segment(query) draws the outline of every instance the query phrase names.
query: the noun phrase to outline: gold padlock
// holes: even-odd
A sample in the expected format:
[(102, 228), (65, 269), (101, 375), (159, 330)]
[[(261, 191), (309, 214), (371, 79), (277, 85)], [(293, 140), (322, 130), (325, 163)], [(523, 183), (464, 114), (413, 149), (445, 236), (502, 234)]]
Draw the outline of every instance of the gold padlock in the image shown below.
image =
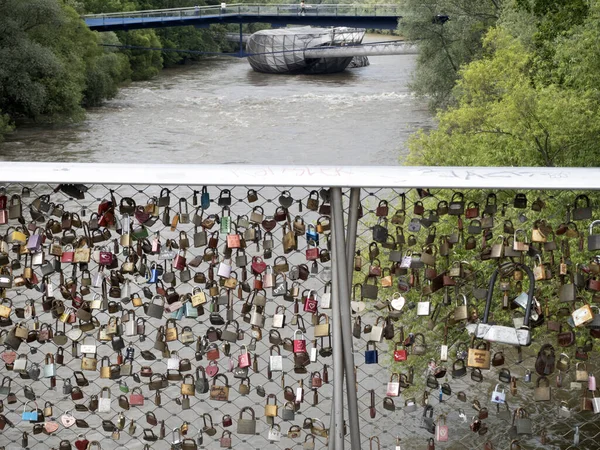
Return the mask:
[(224, 280), (224, 287), (228, 288), (229, 289), (234, 289), (237, 285), (237, 278), (235, 277), (230, 277)]
[(195, 288), (194, 289), (193, 294), (191, 298), (192, 304), (195, 307), (199, 306), (205, 303), (206, 303), (206, 297), (204, 293), (201, 288), (197, 287)]
[[(173, 319), (168, 319), (166, 323), (165, 332), (165, 339), (167, 342), (171, 342), (177, 340), (178, 338), (178, 332), (175, 320)], [(172, 324), (172, 326), (169, 325)]]
[[(275, 394), (269, 394), (267, 397), (266, 401), (265, 410), (265, 416), (268, 417), (277, 417), (278, 409), (278, 407), (276, 403), (277, 401)], [(274, 404), (269, 404), (270, 399), (273, 399)]]
[(106, 357), (102, 357), (101, 362), (100, 374), (100, 378), (109, 379), (111, 374), (110, 369), (110, 360), (108, 356), (104, 356)]
[(322, 313), (317, 316), (317, 321), (320, 322), (320, 320), (324, 315), (325, 321), (325, 323), (319, 323), (315, 326), (314, 331), (314, 336), (317, 337), (325, 337), (329, 335), (330, 331), (329, 316), (326, 314)]
[(188, 374), (184, 376), (183, 382), (181, 388), (181, 394), (183, 395), (194, 396), (195, 394), (194, 380), (193, 375)]
[(59, 319), (61, 322), (65, 323), (69, 320), (70, 314), (70, 309), (66, 308), (64, 311), (61, 315)]

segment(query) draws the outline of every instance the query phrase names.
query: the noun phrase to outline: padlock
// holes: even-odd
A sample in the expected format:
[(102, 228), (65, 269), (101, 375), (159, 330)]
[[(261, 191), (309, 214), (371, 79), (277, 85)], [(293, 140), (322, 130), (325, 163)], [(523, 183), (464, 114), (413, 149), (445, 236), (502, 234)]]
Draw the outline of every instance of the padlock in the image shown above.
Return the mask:
[[(551, 397), (551, 390), (550, 386), (549, 381), (546, 377), (542, 376), (537, 379), (536, 387), (534, 389), (534, 397), (535, 401), (550, 401)], [(542, 381), (544, 382), (544, 385), (541, 385)]]
[[(265, 412), (265, 416), (268, 417), (277, 417), (278, 413), (278, 409), (276, 396), (273, 394), (269, 394), (266, 399)], [(272, 404), (270, 404), (270, 401), (272, 401)]]
[(458, 298), (457, 301), (457, 305), (455, 309), (454, 310), (454, 320), (457, 321), (466, 320), (468, 317), (468, 312), (467, 299), (465, 295), (461, 294), (459, 295), (463, 297), (462, 298), (464, 304), (458, 305)]
[(103, 413), (107, 413), (111, 411), (111, 393), (110, 388), (104, 387), (101, 391), (100, 395), (98, 399), (98, 412)]
[(56, 376), (56, 371), (54, 359), (54, 355), (50, 353), (47, 353), (45, 357), (43, 373), (45, 378), (50, 378)]
[[(239, 434), (254, 435), (256, 432), (256, 424), (255, 413), (253, 409), (249, 407), (245, 407), (240, 410), (237, 425), (237, 433)], [(251, 419), (244, 418), (243, 414), (247, 412), (250, 414)]]
[[(400, 393), (399, 373), (392, 373), (390, 377), (390, 380), (387, 385), (386, 395), (389, 397), (398, 397)], [(395, 381), (393, 380), (396, 379)]]
[(303, 334), (301, 330), (297, 330), (294, 332), (293, 347), (293, 352), (296, 353), (303, 353), (307, 351), (306, 346), (306, 341)]
[(442, 415), (438, 416), (438, 418), (436, 426), (436, 440), (439, 442), (444, 442), (448, 441), (448, 427), (446, 424), (446, 417), (443, 413)]
[[(281, 355), (280, 350), (278, 345), (273, 345), (270, 347), (269, 368), (272, 371), (283, 371), (283, 360)], [(273, 354), (275, 350), (278, 354)]]
[(373, 341), (368, 341), (367, 344), (367, 348), (365, 352), (365, 364), (378, 364), (378, 351), (376, 347), (376, 343)]
[(500, 390), (501, 385), (497, 384), (493, 392), (491, 397), (491, 401), (494, 403), (501, 404), (505, 403), (506, 399), (506, 394), (503, 388)]
[(397, 347), (402, 346), (404, 347), (403, 342), (396, 342), (394, 348), (394, 360), (399, 362), (408, 360), (407, 359), (408, 355), (406, 348), (400, 349)]

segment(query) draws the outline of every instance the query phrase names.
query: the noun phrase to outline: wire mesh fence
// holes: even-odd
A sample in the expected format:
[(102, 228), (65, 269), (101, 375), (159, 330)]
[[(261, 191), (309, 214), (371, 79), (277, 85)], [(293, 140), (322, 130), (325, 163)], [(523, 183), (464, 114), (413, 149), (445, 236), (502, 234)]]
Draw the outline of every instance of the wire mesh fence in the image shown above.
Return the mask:
[[(474, 448), (597, 448), (599, 425), (592, 402), (595, 388), (594, 372), (597, 368), (595, 322), (572, 323), (576, 314), (599, 300), (592, 282), (597, 272), (595, 236), (587, 230), (596, 214), (597, 196), (586, 192), (467, 190), (462, 191), (417, 189), (404, 191), (366, 189), (362, 194), (363, 216), (359, 225), (354, 277), (354, 343), (363, 447), (373, 438), (372, 448)], [(501, 269), (494, 287), (488, 323), (514, 329), (522, 325), (529, 286), (528, 275), (514, 263), (522, 263), (534, 269), (536, 287), (531, 322), (532, 346), (506, 345), (500, 337), (489, 336), (488, 369), (471, 368), (469, 325), (483, 321), (490, 278), (495, 267)], [(536, 373), (538, 353), (544, 344), (551, 344), (554, 363)], [(378, 349), (378, 364), (369, 364), (373, 359), (372, 349)], [(495, 403), (498, 394), (505, 395), (506, 402)], [(485, 341), (477, 340), (474, 345), (485, 349)], [(516, 251), (520, 242), (528, 243)]]
[[(5, 448), (86, 448), (88, 442), (98, 441), (103, 448), (222, 448), (314, 448), (325, 448), (330, 418), (334, 371), (328, 317), (331, 288), (330, 209), (327, 189), (176, 186), (61, 186), (13, 184), (0, 197), (2, 279), (5, 299), (0, 307), (2, 373), (0, 431)], [(581, 192), (448, 191), (371, 189), (362, 191), (356, 258), (347, 261), (355, 267), (351, 302), (362, 448), (438, 448), (510, 448), (512, 440), (523, 448), (574, 448), (576, 426), (579, 434), (578, 448), (597, 448), (598, 428), (592, 376), (597, 366), (595, 322), (569, 323), (573, 312), (599, 301), (595, 237), (587, 231), (599, 200), (589, 193), (591, 210)], [(523, 323), (529, 274), (519, 263), (535, 268), (535, 301), (530, 323), (533, 345), (520, 347), (494, 341), (489, 350), (490, 369), (474, 370), (469, 362), (469, 346), (486, 346), (485, 339), (472, 343), (468, 333), (484, 316), (489, 280), (494, 268), (502, 268), (495, 286), (489, 324), (515, 329)], [(555, 367), (546, 367), (549, 390), (535, 369), (542, 344), (553, 345)], [(506, 403), (491, 401), (504, 392)], [(294, 347), (306, 339), (306, 352)]]
[[(9, 260), (2, 271), (8, 281), (4, 305), (13, 309), (3, 316), (3, 417), (2, 444), (9, 448), (62, 448), (68, 444), (85, 449), (86, 442), (99, 441), (103, 448), (169, 448), (174, 441), (182, 448), (216, 448), (220, 447), (269, 448), (322, 445), (329, 423), (333, 372), (325, 290), (331, 278), (327, 230), (316, 233), (313, 223), (329, 224), (326, 194), (299, 188), (249, 190), (243, 187), (210, 187), (93, 186), (83, 195), (75, 185), (56, 191), (49, 185), (7, 186), (3, 248)], [(294, 349), (294, 339), (306, 342), (306, 350)], [(39, 409), (36, 421), (23, 415)], [(21, 240), (20, 232), (27, 234), (27, 244)], [(306, 240), (307, 230), (315, 240)], [(21, 200), (21, 212), (14, 206)]]

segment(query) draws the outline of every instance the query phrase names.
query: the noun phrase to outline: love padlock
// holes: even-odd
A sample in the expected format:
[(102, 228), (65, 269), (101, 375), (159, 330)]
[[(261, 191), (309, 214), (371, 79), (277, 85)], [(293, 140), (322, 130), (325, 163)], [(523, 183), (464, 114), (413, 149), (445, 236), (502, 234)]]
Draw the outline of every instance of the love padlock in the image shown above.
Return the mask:
[[(303, 334), (301, 330), (296, 330), (294, 333), (293, 348), (293, 352), (296, 353), (301, 353), (306, 352), (306, 341)], [(297, 339), (298, 335), (301, 336), (301, 339)]]

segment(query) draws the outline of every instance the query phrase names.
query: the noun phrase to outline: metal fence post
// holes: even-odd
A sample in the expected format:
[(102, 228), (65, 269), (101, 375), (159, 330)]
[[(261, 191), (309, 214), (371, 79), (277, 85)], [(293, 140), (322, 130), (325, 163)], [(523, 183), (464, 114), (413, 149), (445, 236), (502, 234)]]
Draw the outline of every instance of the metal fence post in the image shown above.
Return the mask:
[[(332, 343), (334, 350), (334, 364), (333, 385), (334, 389), (331, 421), (330, 425), (329, 442), (329, 450), (344, 450), (344, 413), (343, 398), (344, 362), (343, 343), (341, 319), (341, 302), (342, 298), (339, 288), (341, 281), (341, 274), (345, 273), (344, 259), (339, 257), (340, 252), (338, 250), (344, 248), (344, 238), (343, 213), (340, 218), (339, 216), (332, 217), (334, 228), (332, 234), (332, 246), (333, 250), (332, 261), (332, 314), (333, 318)], [(335, 208), (332, 201), (332, 209)], [(336, 224), (341, 225), (336, 228)]]
[[(342, 331), (342, 325), (340, 313), (340, 294), (336, 287), (339, 280), (339, 270), (334, 253), (332, 260), (331, 283), (335, 287), (331, 289), (332, 316), (333, 320), (332, 328), (332, 343), (335, 350), (333, 354), (333, 401), (331, 405), (331, 421), (329, 425), (329, 450), (344, 450), (344, 361)], [(334, 249), (339, 240), (335, 232), (331, 235)]]
[[(333, 272), (337, 279), (333, 281), (333, 286), (337, 287), (338, 294), (337, 303), (340, 317), (333, 316), (341, 323), (342, 342), (352, 342), (352, 328), (350, 308), (349, 282), (347, 272), (346, 247), (344, 243), (343, 201), (341, 188), (337, 187), (331, 189), (331, 199), (333, 226), (333, 250), (335, 271)], [(361, 449), (358, 411), (358, 402), (356, 388), (356, 378), (354, 370), (354, 358), (351, 345), (342, 346), (347, 389), (349, 424), (351, 436), (351, 449)], [(352, 217), (352, 209), (349, 213)], [(358, 212), (356, 208), (354, 215)]]

